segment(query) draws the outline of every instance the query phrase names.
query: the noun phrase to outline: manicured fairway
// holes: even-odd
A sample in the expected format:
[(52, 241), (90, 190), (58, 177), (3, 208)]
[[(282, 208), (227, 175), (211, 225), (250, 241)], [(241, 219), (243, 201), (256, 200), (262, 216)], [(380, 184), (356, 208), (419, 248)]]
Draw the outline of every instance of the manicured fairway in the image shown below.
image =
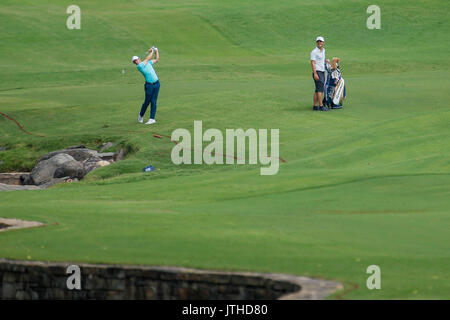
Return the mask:
[[(55, 186), (47, 190), (0, 192), (0, 216), (43, 221), (46, 227), (0, 233), (0, 256), (15, 259), (187, 266), (196, 268), (290, 273), (336, 279), (345, 283), (346, 289), (359, 285), (343, 297), (350, 299), (450, 299), (450, 166), (449, 49), (448, 1), (382, 1), (382, 30), (367, 30), (366, 25), (368, 3), (361, 1), (324, 1), (319, 5), (309, 1), (142, 1), (77, 1), (82, 11), (82, 30), (67, 30), (66, 25), (68, 2), (2, 0), (0, 7), (0, 111), (10, 115), (36, 136), (23, 133), (14, 122), (0, 116), (0, 148), (1, 172), (30, 170), (39, 158), (50, 151), (82, 143), (92, 148), (105, 141), (117, 141), (131, 152), (125, 160), (90, 173), (82, 182)], [(153, 133), (169, 135), (178, 127), (193, 131), (193, 120), (202, 120), (205, 129), (280, 129), (280, 155), (284, 160), (276, 176), (260, 176), (260, 165), (173, 165), (170, 156), (173, 145), (168, 138), (155, 139)], [(340, 56), (348, 94), (344, 109), (325, 113), (312, 112), (313, 85), (308, 56), (319, 33), (326, 38), (327, 57)], [(157, 70), (161, 83), (156, 125), (149, 127), (136, 122), (143, 96), (143, 79), (130, 62), (131, 55), (142, 55), (152, 44), (159, 47), (161, 56)], [(366, 289), (367, 266), (376, 264), (382, 269), (382, 290)], [(141, 173), (147, 164), (157, 167), (155, 172)]]

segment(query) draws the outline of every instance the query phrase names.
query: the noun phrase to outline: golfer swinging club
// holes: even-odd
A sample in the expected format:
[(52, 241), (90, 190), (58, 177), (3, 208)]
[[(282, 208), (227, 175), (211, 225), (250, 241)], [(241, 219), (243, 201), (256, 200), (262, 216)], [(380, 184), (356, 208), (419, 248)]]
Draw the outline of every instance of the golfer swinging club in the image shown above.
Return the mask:
[[(152, 47), (149, 51), (149, 53), (143, 62), (138, 56), (132, 56), (132, 62), (136, 64), (138, 70), (142, 73), (146, 80), (145, 85), (145, 100), (142, 105), (141, 110), (138, 117), (138, 122), (143, 124), (143, 117), (149, 105), (151, 102), (150, 119), (146, 124), (152, 124), (156, 122), (155, 117), (157, 105), (157, 100), (160, 87), (159, 80), (153, 67), (153, 65), (159, 61), (159, 55), (158, 48)], [(154, 52), (156, 52), (155, 59), (151, 60)]]
[(328, 111), (329, 109), (323, 106), (323, 97), (325, 77), (324, 73), (325, 71), (325, 61), (329, 61), (325, 59), (324, 39), (324, 38), (320, 36), (316, 38), (316, 48), (313, 49), (310, 55), (311, 64), (313, 73), (312, 74), (315, 84), (314, 102), (313, 111)]

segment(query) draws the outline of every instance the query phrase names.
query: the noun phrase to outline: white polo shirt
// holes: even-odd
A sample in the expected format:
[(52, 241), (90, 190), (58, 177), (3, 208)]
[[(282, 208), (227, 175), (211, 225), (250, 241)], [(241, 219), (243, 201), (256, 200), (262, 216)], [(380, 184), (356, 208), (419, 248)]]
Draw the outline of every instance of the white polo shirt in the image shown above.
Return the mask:
[(321, 51), (318, 47), (315, 47), (311, 52), (310, 57), (310, 61), (314, 60), (315, 62), (316, 71), (320, 71), (324, 72), (325, 70), (325, 49), (324, 47)]

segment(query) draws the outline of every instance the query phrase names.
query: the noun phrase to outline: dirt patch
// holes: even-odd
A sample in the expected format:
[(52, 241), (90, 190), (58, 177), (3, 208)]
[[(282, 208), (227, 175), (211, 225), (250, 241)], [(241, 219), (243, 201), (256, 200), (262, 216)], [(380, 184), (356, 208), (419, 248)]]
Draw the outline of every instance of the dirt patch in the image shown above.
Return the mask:
[(0, 218), (0, 232), (9, 230), (14, 229), (29, 228), (31, 227), (44, 226), (44, 223), (35, 221), (27, 221), (18, 219), (14, 219)]
[(7, 228), (12, 226), (7, 224), (1, 223), (0, 224), (0, 229), (2, 229)]

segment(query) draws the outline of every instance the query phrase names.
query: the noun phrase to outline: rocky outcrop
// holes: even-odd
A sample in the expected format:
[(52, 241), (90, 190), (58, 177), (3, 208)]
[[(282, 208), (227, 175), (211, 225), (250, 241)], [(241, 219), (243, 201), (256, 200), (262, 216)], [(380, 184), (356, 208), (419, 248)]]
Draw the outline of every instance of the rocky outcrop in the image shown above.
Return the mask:
[(83, 165), (78, 161), (75, 160), (71, 155), (63, 153), (58, 153), (50, 157), (45, 159), (38, 162), (38, 163), (32, 170), (30, 175), (34, 185), (41, 185), (50, 182), (54, 178), (59, 178), (68, 177), (81, 179), (84, 175)]
[(85, 174), (89, 173), (91, 171), (96, 169), (110, 164), (111, 162), (104, 160), (101, 157), (97, 156), (92, 156), (85, 161), (83, 162)]
[[(45, 188), (61, 182), (72, 182), (81, 180), (87, 174), (93, 170), (123, 159), (125, 155), (125, 151), (121, 149), (117, 152), (112, 152), (100, 153), (95, 150), (88, 149), (83, 145), (74, 146), (48, 153), (41, 158), (30, 173), (0, 174), (0, 183), (5, 185), (0, 187), (0, 191), (7, 190), (16, 190)], [(102, 144), (102, 150), (109, 149), (115, 145), (111, 143)], [(11, 183), (19, 188), (8, 187)], [(24, 186), (37, 186), (34, 188), (24, 188)]]
[(51, 152), (47, 154), (39, 160), (39, 162), (45, 160), (49, 159), (58, 154), (66, 154), (71, 156), (77, 161), (83, 162), (84, 161), (93, 156), (97, 156), (98, 152), (94, 150), (88, 149), (83, 146), (78, 146), (80, 147), (72, 147), (65, 149), (52, 152)]

